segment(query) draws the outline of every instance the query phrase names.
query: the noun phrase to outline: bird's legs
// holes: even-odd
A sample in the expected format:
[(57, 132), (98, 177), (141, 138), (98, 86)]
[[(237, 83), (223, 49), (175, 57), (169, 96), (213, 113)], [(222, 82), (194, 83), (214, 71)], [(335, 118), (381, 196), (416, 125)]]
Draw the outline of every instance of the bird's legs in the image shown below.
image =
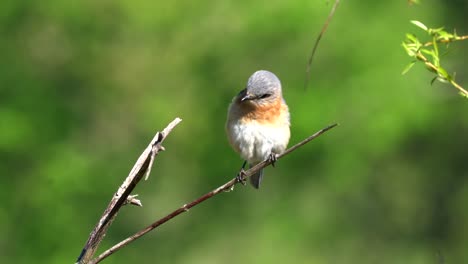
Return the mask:
[(236, 177), (237, 182), (239, 182), (243, 185), (245, 186), (246, 184), (246, 180), (245, 176), (246, 176), (244, 168), (245, 168), (247, 161), (244, 161), (244, 162), (237, 176)]
[(269, 161), (274, 168), (275, 166), (275, 164), (278, 158), (277, 154), (276, 154), (272, 152), (268, 155), (267, 160), (268, 161)]

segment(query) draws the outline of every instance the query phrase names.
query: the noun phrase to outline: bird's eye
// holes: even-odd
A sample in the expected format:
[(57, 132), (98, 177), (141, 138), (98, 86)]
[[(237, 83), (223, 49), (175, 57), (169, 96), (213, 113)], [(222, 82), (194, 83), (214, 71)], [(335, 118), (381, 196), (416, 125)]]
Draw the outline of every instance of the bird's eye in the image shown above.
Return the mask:
[(260, 96), (260, 99), (263, 99), (271, 96), (271, 94), (264, 94)]

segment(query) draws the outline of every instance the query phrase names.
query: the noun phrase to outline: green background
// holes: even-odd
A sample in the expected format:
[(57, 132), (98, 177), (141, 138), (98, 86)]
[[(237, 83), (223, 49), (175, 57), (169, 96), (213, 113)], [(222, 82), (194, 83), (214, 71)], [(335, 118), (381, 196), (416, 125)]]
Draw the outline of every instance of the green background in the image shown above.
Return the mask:
[[(282, 80), (284, 95), (292, 111), (291, 145), (329, 124), (339, 122), (340, 126), (279, 161), (276, 168), (268, 168), (261, 190), (241, 186), (201, 204), (108, 258), (105, 263), (438, 263), (440, 253), (447, 263), (465, 263), (468, 259), (468, 104), (451, 85), (437, 83), (429, 85), (433, 75), (418, 64), (404, 77), (400, 74), (410, 60), (400, 46), (406, 32), (412, 32), (423, 38), (425, 33), (408, 22), (414, 18), (432, 27), (445, 25), (450, 32), (455, 27), (460, 35), (468, 34), (467, 1), (428, 0), (412, 7), (405, 1), (342, 1), (319, 47), (312, 67), (309, 88), (303, 89), (307, 57), (334, 1), (87, 1), (1, 1), (0, 10), (0, 263), (73, 263), (108, 202), (156, 131), (163, 129), (175, 116), (184, 119), (164, 143), (167, 151), (158, 156), (149, 181), (140, 183), (136, 190), (145, 207), (124, 207), (101, 245), (100, 252), (183, 204), (220, 185), (235, 176), (242, 161), (227, 143), (224, 128), (227, 106), (255, 70), (264, 69), (274, 72)], [(446, 69), (457, 72), (457, 81), (466, 87), (468, 83), (466, 64), (468, 44), (454, 43), (442, 62)]]

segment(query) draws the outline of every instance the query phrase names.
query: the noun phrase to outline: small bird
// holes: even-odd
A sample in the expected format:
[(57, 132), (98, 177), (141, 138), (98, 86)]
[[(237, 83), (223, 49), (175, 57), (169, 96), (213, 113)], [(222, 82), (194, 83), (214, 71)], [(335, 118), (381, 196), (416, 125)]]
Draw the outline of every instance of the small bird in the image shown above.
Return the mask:
[[(277, 155), (285, 151), (290, 138), (290, 116), (287, 104), (283, 98), (281, 83), (276, 75), (266, 70), (258, 70), (248, 80), (246, 87), (233, 99), (229, 107), (226, 125), (226, 131), (230, 144), (234, 149), (251, 167), (261, 162), (266, 159), (270, 159), (273, 164), (276, 160)], [(263, 169), (250, 177), (250, 181), (253, 186), (258, 189), (262, 180), (263, 174)]]

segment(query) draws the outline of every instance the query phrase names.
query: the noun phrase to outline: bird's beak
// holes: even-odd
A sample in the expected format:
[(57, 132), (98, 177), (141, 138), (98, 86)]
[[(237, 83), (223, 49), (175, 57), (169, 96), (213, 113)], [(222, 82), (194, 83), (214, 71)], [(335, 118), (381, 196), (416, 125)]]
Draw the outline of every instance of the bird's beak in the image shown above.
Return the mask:
[(242, 93), (241, 96), (241, 100), (239, 101), (243, 102), (247, 100), (251, 100), (255, 98), (256, 97), (252, 94), (246, 91)]

